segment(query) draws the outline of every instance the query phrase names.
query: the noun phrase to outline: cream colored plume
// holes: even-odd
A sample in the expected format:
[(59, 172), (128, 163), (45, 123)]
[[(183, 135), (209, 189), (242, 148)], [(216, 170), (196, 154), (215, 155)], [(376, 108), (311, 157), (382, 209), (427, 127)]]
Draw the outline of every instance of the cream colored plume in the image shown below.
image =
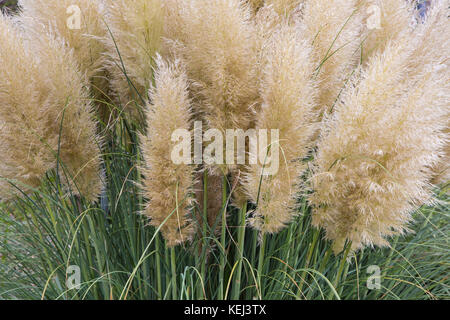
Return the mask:
[(366, 63), (369, 58), (378, 52), (382, 52), (389, 41), (410, 35), (412, 31), (413, 15), (414, 17), (412, 4), (404, 0), (361, 0), (361, 13), (364, 17), (363, 24), (363, 43), (362, 47), (363, 51), (362, 56), (363, 62)]
[(46, 172), (57, 167), (58, 154), (60, 159), (59, 172), (66, 184), (70, 185), (73, 193), (80, 193), (90, 200), (95, 200), (101, 191), (99, 139), (95, 135), (95, 123), (92, 118), (91, 109), (84, 83), (73, 55), (54, 34), (33, 33), (21, 34), (6, 17), (0, 16), (0, 103), (2, 107), (0, 111), (0, 123), (2, 127), (0, 135), (0, 198), (9, 199), (19, 193), (10, 185), (9, 180), (26, 192), (39, 185)]
[[(448, 58), (450, 55), (450, 38), (444, 35), (450, 34), (450, 24), (448, 19), (450, 12), (450, 1), (446, 0), (432, 1), (433, 5), (429, 9), (427, 14), (425, 23), (419, 23), (418, 27), (414, 30), (414, 37), (418, 38), (419, 45), (414, 49), (413, 56), (410, 62), (409, 71), (405, 77), (407, 79), (414, 78), (416, 83), (420, 83), (428, 78), (431, 70), (433, 77), (441, 82), (439, 87), (436, 83), (436, 90), (441, 90), (435, 94), (439, 94), (440, 100), (433, 100), (435, 97), (430, 95), (430, 103), (437, 106), (439, 101), (442, 107), (449, 111), (450, 107), (448, 96), (450, 83), (450, 75)], [(439, 162), (434, 168), (433, 183), (439, 184), (444, 183), (448, 183), (450, 179), (450, 121), (447, 113), (447, 122), (443, 132), (447, 141), (444, 148), (443, 153)]]
[(173, 50), (185, 60), (189, 78), (193, 80), (194, 84), (191, 88), (196, 98), (196, 110), (201, 113), (208, 127), (218, 129), (224, 133), (226, 129), (246, 129), (251, 126), (254, 113), (254, 108), (258, 98), (258, 93), (256, 71), (257, 65), (255, 28), (251, 20), (251, 14), (249, 8), (240, 0), (216, 0), (206, 1), (194, 0), (178, 3), (179, 9), (178, 14), (179, 24), (178, 33), (173, 36)]
[(142, 106), (147, 100), (147, 92), (152, 81), (155, 54), (160, 48), (163, 31), (164, 13), (162, 0), (105, 0), (106, 10), (106, 22), (108, 29), (108, 34), (105, 41), (109, 58), (108, 69), (111, 75), (111, 85), (118, 101), (135, 116), (139, 114), (137, 105)]
[(444, 132), (449, 114), (449, 88), (447, 59), (448, 55), (448, 39), (443, 39), (441, 32), (449, 27), (445, 21), (446, 7), (439, 7), (425, 25), (419, 27), (416, 34), (388, 42), (385, 50), (370, 59), (367, 66), (346, 90), (331, 119), (327, 121), (323, 136), (319, 143), (315, 175), (313, 181), (314, 193), (309, 199), (314, 208), (313, 224), (325, 228), (327, 237), (334, 241), (336, 251), (341, 251), (346, 241), (351, 241), (353, 249), (376, 245), (381, 246), (388, 245), (387, 238), (407, 231), (412, 211), (432, 199), (431, 187), (428, 182), (432, 174), (430, 169), (440, 160), (446, 138)]
[(279, 140), (269, 147), (268, 153), (273, 153), (274, 148), (279, 148), (279, 157), (271, 160), (279, 162), (279, 169), (276, 173), (261, 177), (264, 163), (253, 165), (247, 177), (245, 186), (250, 197), (257, 207), (250, 222), (252, 226), (264, 233), (274, 233), (280, 231), (296, 215), (296, 197), (300, 191), (300, 177), (306, 166), (302, 160), (308, 153), (313, 132), (314, 111), (317, 89), (312, 79), (315, 66), (312, 59), (311, 47), (307, 42), (301, 39), (301, 33), (297, 27), (281, 24), (274, 32), (271, 37), (264, 46), (263, 73), (261, 84), (262, 103), (262, 110), (257, 117), (257, 129), (279, 129)]
[(303, 35), (313, 47), (313, 51), (316, 63), (316, 79), (320, 85), (320, 92), (317, 109), (320, 113), (329, 112), (332, 108), (347, 80), (359, 62), (360, 54), (362, 19), (358, 0), (317, 0), (313, 1), (307, 1), (305, 5), (302, 24)]
[(18, 0), (22, 13), (17, 19), (25, 30), (29, 30), (38, 36), (42, 35), (45, 36), (50, 33), (62, 38), (69, 49), (73, 50), (73, 54), (81, 72), (91, 84), (91, 91), (94, 99), (103, 99), (108, 101), (108, 83), (105, 72), (105, 59), (104, 54), (106, 49), (100, 39), (105, 37), (107, 30), (103, 18), (103, 6), (101, 0)]
[(188, 164), (174, 164), (171, 154), (178, 142), (171, 139), (174, 131), (183, 129), (190, 133), (191, 127), (190, 101), (188, 95), (188, 84), (186, 74), (179, 61), (169, 64), (158, 57), (155, 75), (155, 85), (150, 94), (151, 102), (147, 107), (147, 136), (141, 136), (141, 147), (145, 162), (142, 172), (144, 176), (144, 195), (149, 201), (143, 214), (151, 218), (150, 223), (156, 227), (161, 227), (161, 231), (169, 247), (174, 246), (191, 238), (195, 230), (190, 218), (193, 208), (193, 189), (194, 167)]
[(265, 3), (267, 6), (271, 5), (277, 14), (281, 16), (287, 16), (295, 9), (301, 4), (305, 2), (305, 0), (266, 0)]

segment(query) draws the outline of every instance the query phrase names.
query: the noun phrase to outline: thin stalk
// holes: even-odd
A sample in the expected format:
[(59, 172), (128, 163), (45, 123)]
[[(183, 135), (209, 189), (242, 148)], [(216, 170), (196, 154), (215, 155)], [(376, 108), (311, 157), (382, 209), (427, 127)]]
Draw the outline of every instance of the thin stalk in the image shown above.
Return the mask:
[[(91, 250), (91, 244), (90, 246), (89, 236), (87, 232), (87, 228), (82, 228), (83, 237), (86, 244), (85, 246), (87, 251), (87, 255), (89, 266), (91, 266), (91, 268), (88, 268), (89, 272), (91, 278), (94, 278), (94, 274), (92, 270), (94, 265), (92, 257), (93, 257)], [(96, 298), (97, 299), (101, 299), (97, 290), (94, 290), (94, 294)], [(86, 222), (81, 222), (84, 223)]]
[[(256, 260), (256, 254), (258, 242), (258, 234), (256, 230), (253, 230), (252, 235), (253, 235), (252, 239), (251, 250), (251, 257), (250, 262), (252, 266), (255, 266)], [(252, 299), (252, 294), (253, 294), (251, 290), (248, 290), (248, 291), (247, 299)], [(258, 288), (255, 283), (254, 297), (255, 295), (256, 297), (258, 293), (257, 291)]]
[[(206, 169), (203, 175), (203, 216), (202, 221), (203, 219), (202, 230), (203, 228), (202, 237), (202, 248), (201, 252), (202, 258), (201, 272), (202, 282), (205, 283), (206, 277), (206, 252), (208, 244), (207, 239), (208, 239), (207, 235), (208, 225), (208, 214), (207, 210), (208, 202), (208, 178)], [(201, 300), (203, 293), (201, 289), (201, 284), (199, 281), (198, 292), (198, 296)]]
[(171, 285), (170, 272), (168, 272), (168, 268), (170, 268), (170, 260), (169, 255), (170, 257), (169, 250), (167, 247), (168, 246), (164, 246), (165, 268), (165, 292), (167, 292), (164, 295), (165, 298), (169, 289), (169, 285)]
[[(101, 241), (94, 241), (93, 243), (96, 257), (98, 265), (98, 271), (103, 275), (105, 264), (106, 266), (105, 255), (102, 253), (106, 252), (106, 249), (103, 242)], [(94, 223), (90, 216), (87, 216), (86, 218), (91, 231), (91, 234), (96, 234), (97, 229), (96, 228)], [(108, 297), (109, 295), (109, 291), (107, 287), (107, 283), (101, 282), (101, 288), (104, 297)]]
[[(304, 269), (308, 268), (318, 239), (320, 232), (318, 229), (315, 229), (314, 232), (312, 243), (311, 243), (308, 251)], [(308, 271), (304, 270), (301, 276), (301, 281), (298, 290), (297, 296), (298, 296), (302, 295), (302, 291), (305, 281), (306, 283), (307, 272)]]
[[(150, 278), (149, 272), (150, 274), (149, 260), (145, 259), (143, 262), (144, 279), (149, 280)], [(140, 229), (139, 229), (137, 233), (137, 239), (141, 238), (141, 242), (137, 248), (141, 247), (139, 246), (145, 246), (146, 241), (145, 240), (145, 234), (144, 230)], [(144, 206), (143, 194), (141, 192), (137, 192), (137, 195), (139, 208), (143, 208)], [(138, 182), (142, 175), (140, 171), (140, 168), (137, 168), (137, 177), (136, 179)], [(140, 158), (140, 152), (138, 152), (137, 155), (137, 159), (138, 163), (142, 163), (140, 162), (144, 160)], [(141, 297), (141, 299), (145, 299), (144, 290), (142, 290)], [(150, 296), (152, 292), (151, 288), (149, 288), (148, 291), (148, 296)], [(133, 220), (134, 223), (137, 223), (136, 215), (134, 215)], [(162, 281), (161, 280), (158, 276), (158, 282)], [(142, 247), (142, 250), (146, 248)], [(158, 293), (159, 295), (159, 290)]]
[(259, 289), (261, 293), (261, 297), (263, 288), (262, 284), (263, 268), (265, 257), (266, 239), (266, 235), (264, 234), (263, 233), (261, 241), (260, 246), (258, 261), (257, 273), (258, 275), (258, 281)]
[(221, 232), (221, 236), (220, 240), (222, 253), (220, 255), (219, 279), (219, 286), (218, 299), (223, 301), (224, 297), (224, 287), (225, 283), (224, 278), (226, 252), (225, 246), (226, 244), (225, 239), (226, 241), (226, 218), (227, 196), (227, 180), (224, 174), (222, 185), (222, 211)]
[(171, 250), (171, 263), (172, 281), (172, 299), (176, 300), (178, 296), (177, 287), (177, 283), (176, 264), (175, 259), (176, 255), (175, 252), (175, 248), (172, 247), (170, 250)]
[[(345, 268), (342, 278), (342, 282), (344, 283), (346, 281), (350, 265), (351, 264), (347, 263), (345, 264)], [(339, 296), (341, 296), (344, 288), (342, 285), (339, 291), (338, 290)]]
[(158, 300), (162, 299), (162, 286), (161, 267), (160, 248), (160, 235), (157, 235), (155, 238), (156, 254), (156, 274), (157, 286)]
[[(338, 271), (334, 280), (333, 284), (334, 288), (337, 288), (338, 284), (339, 284), (342, 273), (346, 264), (346, 261), (351, 248), (351, 244), (350, 241), (347, 245), (347, 247), (345, 250), (340, 262)], [(330, 293), (328, 297), (329, 301), (333, 296), (333, 292), (331, 290)]]
[(258, 244), (258, 232), (255, 230), (253, 230), (252, 235), (253, 235), (252, 239), (251, 252), (251, 258), (250, 262), (253, 264), (251, 265), (255, 265), (256, 259), (256, 255)]
[(326, 265), (327, 264), (332, 251), (332, 246), (329, 246), (322, 261), (321, 262), (319, 269), (319, 272), (322, 273), (323, 273), (324, 269), (325, 269)]
[[(328, 262), (332, 252), (332, 248), (330, 245), (329, 247), (325, 253), (325, 255), (322, 260), (319, 266), (318, 272), (321, 274), (323, 274), (323, 272)], [(310, 300), (314, 292), (313, 290), (309, 290), (308, 294), (306, 296), (306, 300)]]
[(283, 287), (288, 279), (287, 278), (288, 275), (290, 270), (288, 270), (288, 266), (292, 265), (291, 263), (290, 265), (290, 260), (292, 244), (294, 243), (292, 236), (293, 236), (293, 225), (291, 224), (288, 228), (287, 238), (283, 242), (287, 243), (286, 244), (287, 250), (283, 250), (283, 252), (281, 256), (285, 262), (282, 267), (282, 276), (279, 283), (277, 284), (277, 288), (276, 290), (281, 293), (283, 291)]
[(241, 286), (243, 257), (244, 253), (245, 229), (246, 214), (247, 208), (247, 203), (245, 202), (242, 208), (239, 212), (238, 240), (237, 246), (238, 246), (235, 257), (235, 260), (238, 261), (236, 272), (236, 276), (235, 281), (233, 287), (232, 294), (231, 298), (234, 300), (238, 300), (240, 296)]

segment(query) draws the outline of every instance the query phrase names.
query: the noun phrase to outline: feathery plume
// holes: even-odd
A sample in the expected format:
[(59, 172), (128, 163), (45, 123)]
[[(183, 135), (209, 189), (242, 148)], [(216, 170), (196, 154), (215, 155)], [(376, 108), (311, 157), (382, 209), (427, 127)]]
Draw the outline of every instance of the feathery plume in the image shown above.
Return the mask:
[(445, 148), (445, 153), (441, 158), (439, 162), (434, 169), (434, 175), (432, 179), (432, 183), (438, 185), (436, 184), (441, 184), (448, 183), (450, 180), (450, 169), (449, 165), (450, 161), (450, 142), (449, 144), (450, 130), (448, 129), (450, 126), (450, 124), (447, 124), (447, 130), (444, 132), (446, 137), (447, 141)]
[[(246, 130), (253, 125), (255, 110), (258, 106), (258, 82), (257, 65), (258, 57), (256, 29), (252, 19), (252, 14), (247, 2), (238, 0), (184, 1), (171, 0), (167, 7), (172, 7), (166, 34), (170, 45), (170, 50), (185, 61), (189, 78), (193, 80), (191, 87), (191, 94), (195, 97), (193, 105), (197, 119), (207, 122), (205, 127), (218, 129), (225, 135), (227, 129), (241, 129)], [(244, 168), (239, 165), (229, 165), (207, 166), (210, 175), (220, 176), (232, 172), (236, 177)], [(208, 200), (208, 207), (219, 208), (222, 204), (218, 201)], [(245, 199), (238, 194), (241, 186), (241, 181), (233, 194), (235, 198)], [(220, 190), (207, 189), (209, 194), (220, 193)]]
[(91, 93), (94, 99), (107, 98), (109, 84), (106, 78), (104, 53), (106, 49), (100, 39), (106, 36), (106, 28), (103, 19), (103, 7), (100, 0), (19, 0), (19, 5), (22, 12), (18, 19), (23, 28), (32, 32), (39, 36), (43, 35), (45, 37), (50, 33), (62, 38), (68, 47), (73, 50), (73, 54), (81, 72), (91, 84)]
[(279, 129), (279, 140), (269, 149), (279, 148), (280, 157), (271, 161), (279, 161), (279, 168), (277, 174), (260, 177), (263, 171), (263, 165), (252, 165), (250, 172), (246, 178), (246, 188), (249, 196), (253, 202), (257, 204), (256, 212), (250, 222), (255, 228), (265, 233), (274, 233), (279, 231), (295, 216), (296, 198), (298, 191), (299, 178), (305, 168), (302, 159), (306, 157), (309, 149), (311, 137), (314, 131), (312, 122), (315, 118), (314, 109), (317, 90), (312, 79), (314, 67), (310, 45), (301, 38), (301, 33), (297, 27), (281, 24), (266, 44), (264, 52), (264, 68), (261, 86), (261, 92), (263, 100), (262, 111), (257, 117), (257, 129)]
[(304, 2), (306, 1), (304, 0), (267, 0), (265, 1), (266, 5), (272, 5), (276, 13), (281, 16), (287, 16), (297, 7)]
[[(53, 166), (54, 159), (45, 148), (40, 140), (46, 133), (47, 109), (38, 110), (42, 99), (38, 94), (44, 86), (36, 88), (40, 84), (27, 80), (39, 75), (38, 65), (23, 45), (10, 20), (0, 13), (0, 103), (2, 107), (0, 111), (0, 174), (0, 198), (4, 200), (10, 198), (16, 194), (13, 187), (5, 179), (9, 179), (18, 184), (18, 187), (26, 191), (27, 186), (31, 188), (39, 186), (41, 177)], [(24, 109), (18, 113), (17, 107)]]
[(105, 41), (109, 58), (108, 69), (111, 75), (111, 85), (117, 97), (123, 106), (131, 109), (131, 114), (136, 115), (135, 104), (142, 105), (147, 99), (146, 95), (152, 80), (155, 53), (160, 49), (163, 30), (164, 13), (162, 0), (106, 0), (106, 20), (109, 33)]
[[(414, 35), (418, 40), (419, 45), (414, 49), (409, 68), (410, 72), (405, 75), (405, 79), (415, 79), (415, 83), (420, 83), (426, 80), (429, 74), (430, 67), (433, 71), (433, 76), (436, 80), (436, 89), (441, 90), (440, 97), (448, 95), (448, 89), (450, 84), (448, 66), (448, 58), (450, 55), (450, 38), (441, 35), (450, 34), (450, 25), (448, 21), (448, 17), (450, 13), (450, 2), (447, 0), (433, 1), (425, 16), (426, 20), (424, 24), (420, 23), (414, 31)], [(450, 124), (448, 120), (443, 132), (446, 139), (446, 143), (440, 160), (434, 169), (434, 176), (432, 182), (437, 184), (442, 183), (447, 183), (450, 179), (450, 172), (449, 168), (450, 158)], [(431, 100), (429, 101), (437, 108), (449, 109), (448, 100), (448, 99)], [(429, 97), (434, 99), (433, 94)]]
[(361, 0), (361, 12), (364, 17), (363, 22), (364, 29), (363, 32), (363, 47), (362, 58), (363, 62), (367, 62), (368, 58), (374, 55), (378, 52), (382, 52), (388, 42), (405, 36), (409, 36), (412, 30), (413, 14), (412, 4), (404, 0)]
[(272, 35), (275, 30), (280, 23), (297, 23), (300, 18), (301, 20), (300, 10), (294, 14), (290, 11), (285, 14), (280, 14), (273, 5), (267, 5), (267, 4), (258, 9), (254, 17), (254, 22), (256, 27), (256, 31), (257, 49), (259, 53), (259, 58), (261, 55), (261, 50), (266, 42)]
[(448, 183), (450, 180), (450, 169), (449, 165), (450, 161), (450, 125), (448, 122), (446, 130), (444, 132), (447, 141), (444, 152), (439, 162), (434, 169), (434, 175), (432, 181), (435, 184), (439, 184)]
[(320, 94), (318, 100), (318, 107), (319, 115), (330, 110), (337, 99), (341, 90), (344, 86), (352, 71), (357, 66), (359, 59), (359, 47), (361, 43), (361, 32), (362, 16), (358, 12), (358, 0), (317, 0), (315, 1), (307, 1), (304, 9), (302, 25), (304, 36), (313, 46), (313, 51), (317, 65), (316, 78), (320, 85)]
[(197, 0), (180, 3), (180, 16), (182, 27), (176, 41), (180, 44), (174, 46), (175, 51), (183, 58), (186, 64), (189, 77), (196, 84), (191, 88), (197, 98), (196, 106), (198, 111), (202, 113), (209, 127), (217, 129), (224, 133), (226, 129), (239, 128), (245, 130), (250, 127), (254, 113), (253, 108), (258, 98), (257, 81), (256, 77), (255, 32), (249, 8), (242, 1), (236, 0), (227, 1), (221, 0), (202, 1)]
[(142, 170), (144, 177), (144, 186), (145, 196), (149, 201), (144, 214), (151, 218), (150, 223), (157, 227), (161, 226), (161, 231), (170, 248), (191, 238), (195, 230), (189, 217), (193, 201), (193, 188), (194, 168), (187, 164), (175, 164), (170, 157), (176, 142), (169, 140), (173, 132), (178, 129), (191, 130), (190, 102), (188, 96), (188, 86), (187, 77), (178, 59), (172, 64), (167, 63), (159, 56), (156, 61), (155, 80), (155, 87), (150, 90), (151, 102), (148, 106), (147, 117), (147, 136), (141, 136), (143, 154), (146, 165)]
[[(266, 6), (261, 7), (259, 11), (255, 14), (254, 20), (256, 31), (256, 36), (257, 46), (256, 44), (257, 52), (257, 58), (259, 62), (262, 60), (264, 46), (273, 35), (274, 31), (275, 31), (281, 22), (286, 22), (286, 19), (280, 19), (280, 17), (277, 13), (272, 6), (268, 6), (264, 5)], [(261, 66), (257, 69), (258, 73), (258, 79), (262, 78), (261, 77), (262, 68)]]
[(185, 38), (184, 34), (187, 32), (184, 25), (185, 13), (183, 13), (183, 8), (185, 5), (183, 0), (165, 0), (163, 6), (164, 14), (165, 18), (164, 29), (163, 33), (164, 37), (161, 50), (163, 51), (164, 55), (170, 55), (174, 51), (172, 47), (177, 46), (177, 42), (181, 41), (181, 39)]
[(352, 85), (348, 86), (331, 119), (327, 121), (318, 149), (315, 174), (313, 181), (314, 192), (310, 198), (313, 208), (313, 225), (325, 228), (327, 238), (334, 241), (335, 252), (341, 251), (346, 241), (351, 241), (353, 250), (368, 246), (376, 245), (381, 246), (388, 245), (386, 238), (408, 231), (407, 223), (411, 220), (411, 210), (431, 200), (430, 181), (431, 168), (439, 159), (444, 141), (443, 129), (447, 125), (448, 113), (449, 85), (444, 73), (435, 71), (443, 68), (447, 69), (442, 60), (428, 60), (422, 61), (427, 67), (414, 70), (414, 52), (424, 44), (420, 36), (417, 40), (405, 38), (387, 44), (384, 52), (375, 56), (368, 62), (367, 69), (361, 71), (361, 81), (354, 77)]
[[(16, 30), (8, 19), (2, 16), (0, 20), (1, 25), (0, 38), (0, 100), (2, 107), (0, 113), (0, 121), (3, 125), (0, 135), (0, 168), (1, 176), (18, 182), (18, 187), (26, 191), (39, 185), (41, 180), (47, 171), (56, 167), (58, 154), (61, 161), (60, 173), (65, 171), (65, 183), (69, 185), (75, 194), (79, 192), (90, 200), (95, 200), (101, 191), (100, 168), (100, 154), (98, 146), (98, 139), (95, 134), (95, 124), (92, 119), (91, 106), (74, 57), (54, 35), (38, 33), (23, 35)], [(8, 199), (16, 195), (7, 180), (0, 180), (0, 198)]]
[(53, 150), (59, 150), (61, 162), (67, 171), (65, 178), (73, 193), (79, 193), (91, 201), (95, 201), (101, 192), (103, 186), (101, 178), (101, 158), (100, 153), (101, 137), (96, 136), (96, 124), (93, 113), (93, 109), (87, 87), (78, 65), (71, 51), (68, 50), (63, 41), (52, 34), (45, 36), (41, 34), (33, 34), (30, 30), (26, 30), (29, 32), (31, 51), (37, 55), (39, 60), (41, 82), (45, 83), (52, 93), (47, 97), (47, 101), (54, 104), (50, 109), (50, 123), (47, 123), (48, 128), (52, 130), (52, 135), (59, 137), (58, 145)]

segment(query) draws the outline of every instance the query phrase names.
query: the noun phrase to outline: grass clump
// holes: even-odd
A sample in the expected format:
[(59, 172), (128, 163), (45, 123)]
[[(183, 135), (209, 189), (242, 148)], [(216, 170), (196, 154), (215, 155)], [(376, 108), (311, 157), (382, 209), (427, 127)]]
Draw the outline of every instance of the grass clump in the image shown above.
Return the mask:
[[(442, 175), (448, 144), (448, 36), (448, 8), (440, 2), (432, 6), (426, 17), (402, 0), (382, 5), (381, 29), (369, 27), (370, 1), (256, 1), (228, 0), (76, 1), (83, 9), (80, 30), (66, 29), (66, 1), (19, 1), (22, 11), (13, 18), (0, 15), (0, 189), (0, 299), (449, 299), (448, 185)], [(254, 164), (249, 160), (256, 151), (244, 138), (244, 161), (231, 163), (196, 162), (196, 151), (211, 151), (211, 144), (194, 140), (211, 128), (220, 136), (230, 129), (278, 129), (279, 139), (263, 152), (281, 165), (278, 171), (265, 176), (266, 163)], [(178, 129), (189, 134), (184, 155), (195, 160), (178, 163), (171, 156), (177, 142), (173, 135)], [(228, 154), (229, 150), (220, 146), (213, 149)], [(194, 122), (202, 122), (205, 131), (199, 130)]]

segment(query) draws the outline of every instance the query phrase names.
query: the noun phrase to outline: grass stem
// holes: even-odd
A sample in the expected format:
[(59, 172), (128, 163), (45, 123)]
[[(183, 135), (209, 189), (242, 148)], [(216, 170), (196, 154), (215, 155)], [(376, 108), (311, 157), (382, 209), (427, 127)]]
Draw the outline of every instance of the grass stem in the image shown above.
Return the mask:
[(222, 218), (221, 225), (221, 231), (220, 244), (221, 248), (219, 264), (219, 286), (218, 299), (223, 301), (224, 297), (224, 286), (225, 284), (224, 277), (226, 262), (226, 230), (227, 198), (228, 200), (227, 191), (227, 179), (224, 174), (222, 184), (222, 205), (221, 220)]
[(239, 213), (238, 237), (237, 238), (237, 248), (234, 260), (238, 262), (235, 275), (235, 279), (232, 292), (232, 297), (231, 295), (232, 300), (238, 300), (240, 296), (241, 291), (242, 269), (243, 260), (244, 254), (245, 230), (246, 219), (247, 203), (245, 202)]
[(177, 284), (176, 262), (176, 257), (175, 248), (172, 247), (170, 250), (171, 250), (171, 264), (172, 280), (172, 299), (174, 300), (178, 299)]

